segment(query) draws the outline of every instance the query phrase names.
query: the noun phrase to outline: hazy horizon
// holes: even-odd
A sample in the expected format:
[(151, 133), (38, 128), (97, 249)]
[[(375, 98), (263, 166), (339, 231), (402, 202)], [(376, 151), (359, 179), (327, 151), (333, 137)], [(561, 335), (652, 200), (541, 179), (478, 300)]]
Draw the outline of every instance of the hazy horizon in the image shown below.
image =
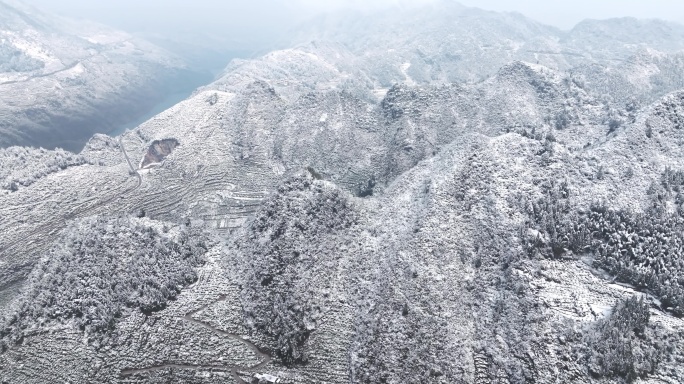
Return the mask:
[[(293, 25), (321, 13), (344, 9), (371, 10), (395, 6), (408, 6), (439, 1), (435, 0), (376, 0), (372, 2), (357, 0), (332, 0), (323, 2), (314, 0), (267, 0), (235, 1), (199, 0), (189, 2), (185, 0), (148, 0), (144, 1), (122, 0), (117, 1), (67, 0), (56, 2), (52, 0), (24, 0), (25, 2), (46, 10), (70, 17), (88, 19), (135, 32), (146, 31), (157, 28), (194, 28), (211, 31), (244, 28), (248, 30), (275, 29)], [(553, 2), (534, 0), (462, 0), (456, 1), (466, 6), (495, 11), (518, 12), (537, 21), (563, 29), (570, 29), (583, 19), (604, 19), (618, 17), (655, 18), (684, 23), (684, 5), (678, 5), (666, 0), (655, 0), (647, 2), (640, 0), (603, 0), (599, 2), (587, 0), (578, 0), (574, 2)], [(185, 21), (190, 25), (177, 25)]]
[[(347, 10), (370, 12), (396, 7), (413, 7), (436, 2), (448, 2), (452, 0), (331, 0), (327, 1), (307, 0), (264, 0), (240, 1), (196, 0), (191, 2), (186, 0), (101, 1), (83, 0), (12, 0), (26, 3), (40, 9), (74, 19), (83, 19), (101, 23), (146, 39), (181, 56), (197, 69), (207, 70), (216, 75), (234, 58), (247, 58), (256, 57), (266, 52), (291, 45), (290, 31), (298, 25), (321, 14)], [(674, 6), (666, 0), (655, 0), (649, 3), (633, 0), (607, 0), (596, 3), (585, 0), (579, 0), (572, 4), (565, 2), (547, 2), (539, 0), (463, 0), (454, 2), (465, 6), (500, 12), (516, 12), (541, 23), (568, 30), (582, 20), (618, 17), (656, 18), (673, 21), (684, 22), (684, 13), (675, 11), (684, 6)]]
[[(52, 0), (22, 0), (27, 3), (67, 17), (88, 19), (133, 33), (174, 36), (195, 34), (209, 36), (230, 43), (233, 49), (255, 48), (254, 44), (277, 38), (280, 33), (318, 14), (345, 9), (374, 10), (395, 6), (413, 6), (440, 0), (378, 0), (371, 2), (359, 0), (333, 0), (324, 2), (313, 0), (271, 0), (235, 1), (197, 0), (190, 2), (186, 0), (147, 0), (143, 1), (123, 0), (116, 1), (66, 0), (56, 2)], [(580, 0), (573, 2), (552, 2), (537, 0), (463, 0), (455, 1), (464, 5), (494, 11), (517, 12), (542, 23), (568, 30), (584, 19), (602, 19), (618, 17), (656, 18), (684, 23), (684, 7), (665, 0), (644, 1), (634, 0), (606, 0), (599, 2)]]

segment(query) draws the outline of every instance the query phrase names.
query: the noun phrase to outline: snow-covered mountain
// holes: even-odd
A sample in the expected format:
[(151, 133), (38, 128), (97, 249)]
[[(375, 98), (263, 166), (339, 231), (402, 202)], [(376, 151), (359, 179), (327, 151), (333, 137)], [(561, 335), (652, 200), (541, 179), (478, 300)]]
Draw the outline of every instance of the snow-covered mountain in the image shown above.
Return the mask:
[(0, 306), (6, 314), (0, 328), (0, 379), (10, 382), (186, 382), (190, 383), (269, 382), (274, 376), (286, 383), (564, 383), (681, 382), (684, 378), (684, 231), (684, 92), (681, 88), (680, 26), (657, 21), (613, 20), (584, 22), (568, 33), (541, 25), (516, 14), (497, 14), (444, 3), (405, 13), (389, 12), (366, 18), (344, 16), (302, 27), (300, 36), (319, 36), (314, 41), (249, 60), (234, 60), (217, 81), (197, 90), (191, 97), (117, 138), (96, 134), (80, 154), (13, 147), (0, 151), (0, 279)]
[(655, 20), (643, 21), (629, 18), (584, 21), (568, 32), (541, 24), (518, 13), (499, 13), (461, 6), (457, 3), (445, 0), (419, 8), (399, 8), (372, 14), (354, 13), (322, 17), (304, 25), (293, 38), (293, 43), (314, 42), (334, 42), (343, 45), (357, 57), (354, 68), (362, 68), (380, 86), (388, 87), (397, 82), (433, 83), (479, 81), (496, 73), (500, 67), (514, 60), (536, 63), (558, 70), (566, 70), (582, 64), (596, 63), (607, 64), (623, 61), (645, 48), (667, 53), (682, 52), (683, 46), (684, 27), (678, 24)]
[(221, 79), (204, 88), (225, 91), (236, 91), (257, 80), (266, 82), (285, 98), (296, 98), (307, 92), (334, 89), (345, 90), (361, 98), (380, 101), (394, 84), (429, 85), (477, 83), (493, 76), (504, 66), (514, 61), (537, 64), (559, 71), (572, 70), (590, 79), (594, 71), (611, 72), (611, 68), (621, 67), (612, 74), (598, 74), (596, 87), (617, 86), (615, 76), (627, 76), (618, 89), (607, 90), (622, 103), (630, 92), (630, 82), (641, 82), (634, 85), (652, 88), (653, 94), (642, 93), (650, 101), (680, 87), (678, 57), (684, 48), (683, 42), (684, 26), (657, 20), (641, 21), (630, 18), (582, 22), (570, 31), (563, 31), (541, 24), (516, 13), (499, 13), (464, 7), (449, 1), (442, 1), (417, 9), (394, 9), (377, 13), (356, 13), (324, 16), (303, 25), (292, 35), (292, 48), (274, 51), (256, 59), (231, 61)]
[(94, 132), (107, 132), (145, 112), (168, 92), (174, 90), (168, 84), (190, 75), (180, 59), (161, 49), (125, 33), (92, 23), (71, 21), (44, 14), (17, 2), (3, 1), (0, 6), (0, 146), (21, 145), (43, 146), (49, 148), (60, 147), (78, 151)]

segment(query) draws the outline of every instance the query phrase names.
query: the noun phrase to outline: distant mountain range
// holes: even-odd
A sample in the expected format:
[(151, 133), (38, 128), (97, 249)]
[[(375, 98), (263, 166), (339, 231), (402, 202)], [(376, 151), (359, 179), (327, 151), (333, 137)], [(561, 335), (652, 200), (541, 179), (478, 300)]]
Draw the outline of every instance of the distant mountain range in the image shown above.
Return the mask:
[(518, 15), (488, 12), (444, 1), (413, 10), (327, 16), (304, 25), (293, 36), (292, 48), (270, 52), (256, 59), (232, 61), (221, 76), (180, 103), (118, 137), (96, 134), (79, 154), (17, 147), (0, 150), (0, 235), (0, 381), (28, 383), (272, 382), (295, 383), (674, 383), (684, 381), (684, 95), (683, 26), (666, 22), (623, 19), (583, 22), (567, 33)]

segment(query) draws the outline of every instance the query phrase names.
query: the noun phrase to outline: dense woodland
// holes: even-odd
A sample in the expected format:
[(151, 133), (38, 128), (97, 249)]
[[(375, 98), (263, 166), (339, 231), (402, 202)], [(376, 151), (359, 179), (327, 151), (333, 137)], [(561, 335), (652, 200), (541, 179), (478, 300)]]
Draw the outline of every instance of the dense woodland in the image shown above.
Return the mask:
[(684, 173), (667, 168), (663, 173), (660, 185), (654, 184), (649, 191), (653, 203), (649, 212), (639, 214), (624, 210), (615, 210), (596, 202), (585, 213), (572, 206), (567, 183), (549, 186), (545, 197), (530, 206), (533, 221), (531, 228), (541, 229), (527, 234), (527, 247), (531, 255), (539, 254), (549, 258), (578, 257), (588, 254), (594, 257), (592, 265), (606, 270), (619, 281), (630, 284), (640, 289), (654, 294), (661, 302), (662, 307), (679, 316), (684, 316), (684, 261), (681, 257), (684, 252), (684, 218), (682, 214), (682, 189), (684, 185)]
[(247, 274), (242, 293), (242, 306), (246, 322), (253, 330), (262, 334), (272, 343), (272, 351), (286, 364), (306, 363), (307, 357), (304, 346), (311, 332), (316, 329), (318, 321), (326, 309), (329, 287), (319, 285), (318, 276), (312, 275), (313, 270), (330, 268), (336, 259), (333, 244), (341, 239), (336, 235), (354, 224), (358, 216), (345, 192), (314, 178), (308, 171), (283, 183), (271, 197), (265, 200), (248, 229), (245, 238), (239, 245), (238, 251), (247, 265)]
[(12, 147), (4, 149), (0, 149), (0, 188), (11, 191), (15, 191), (19, 188), (28, 186), (50, 174), (60, 171), (72, 166), (78, 166), (88, 163), (84, 156), (60, 149), (52, 150), (48, 150), (41, 148), (17, 147)]
[(588, 370), (592, 375), (600, 377), (620, 377), (630, 382), (654, 372), (660, 360), (672, 353), (672, 347), (661, 335), (657, 335), (653, 327), (649, 327), (649, 304), (641, 297), (634, 296), (626, 300), (618, 302), (613, 308), (610, 315), (597, 321), (583, 336), (583, 341), (587, 349), (585, 353)]
[(27, 332), (52, 323), (71, 323), (83, 331), (93, 340), (106, 339), (107, 333), (113, 329), (118, 318), (133, 310), (147, 314), (163, 309), (168, 301), (174, 299), (181, 289), (195, 281), (197, 277), (195, 268), (203, 264), (203, 254), (207, 251), (206, 239), (200, 232), (184, 227), (178, 235), (173, 237), (139, 221), (126, 217), (103, 218), (97, 217), (77, 222), (65, 229), (61, 239), (43, 258), (30, 277), (23, 294), (4, 315), (1, 323), (0, 334), (3, 350), (14, 343), (21, 341)]

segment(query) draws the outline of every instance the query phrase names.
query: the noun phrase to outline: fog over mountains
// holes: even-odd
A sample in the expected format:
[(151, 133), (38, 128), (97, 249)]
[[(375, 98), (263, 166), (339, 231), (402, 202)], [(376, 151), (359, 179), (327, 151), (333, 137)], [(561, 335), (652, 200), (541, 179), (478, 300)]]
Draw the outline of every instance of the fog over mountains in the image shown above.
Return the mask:
[[(13, 146), (0, 152), (0, 383), (143, 383), (679, 383), (684, 376), (684, 26), (671, 22), (627, 18), (583, 21), (567, 32), (515, 14), (485, 11), (448, 2), (437, 2), (414, 8), (328, 14), (306, 22), (285, 38), (288, 46), (250, 59), (232, 59), (221, 75), (183, 101), (117, 137), (95, 134), (80, 153)], [(137, 56), (139, 68), (168, 68), (171, 73), (184, 67), (150, 44), (116, 42), (122, 56), (98, 53), (120, 66)], [(34, 95), (50, 62), (20, 52), (15, 39), (11, 43), (8, 76), (36, 76)], [(57, 93), (67, 100), (87, 88), (101, 93), (138, 80), (109, 71), (107, 76), (72, 75), (83, 85)], [(38, 26), (5, 21), (8, 36), (29, 35), (51, 48)], [(46, 108), (73, 117), (85, 112), (79, 103)], [(12, 106), (23, 113), (37, 107), (27, 101)], [(7, 131), (30, 132), (7, 119)], [(53, 48), (55, 57), (70, 54), (67, 48)], [(59, 41), (67, 33), (55, 32), (45, 36)]]

